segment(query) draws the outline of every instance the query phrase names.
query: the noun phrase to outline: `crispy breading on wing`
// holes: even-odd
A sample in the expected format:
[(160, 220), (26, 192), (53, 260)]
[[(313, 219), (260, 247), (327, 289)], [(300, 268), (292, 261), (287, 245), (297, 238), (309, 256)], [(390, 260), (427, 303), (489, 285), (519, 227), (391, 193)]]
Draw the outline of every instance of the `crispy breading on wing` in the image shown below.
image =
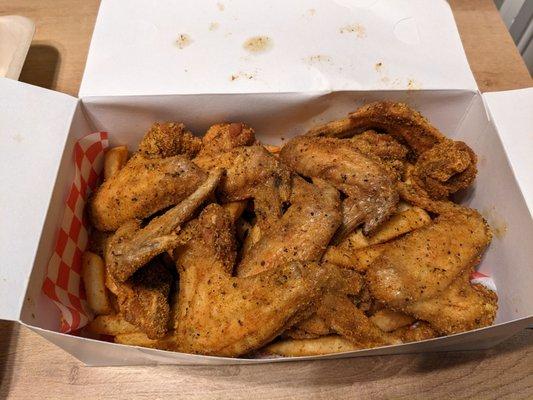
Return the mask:
[(178, 203), (192, 193), (206, 178), (207, 174), (190, 161), (186, 156), (148, 159), (135, 155), (128, 162), (125, 166), (101, 185), (89, 201), (89, 211), (92, 223), (100, 231), (112, 231), (117, 229), (126, 222), (132, 219), (138, 219), (147, 217), (158, 211)]
[(418, 318), (429, 322), (432, 327), (442, 334), (451, 334), (488, 326), (494, 321), (497, 309), (497, 295), (480, 284), (470, 284), (470, 269), (468, 269), (459, 276), (442, 292), (432, 297), (418, 300), (403, 307), (406, 312)]
[(418, 156), (447, 138), (425, 118), (418, 112), (414, 110), (404, 103), (382, 102), (375, 102), (364, 105), (349, 115), (351, 130), (361, 132), (367, 130), (372, 129), (389, 134), (399, 141), (400, 143), (404, 143)]
[(430, 324), (424, 321), (416, 321), (414, 324), (408, 325), (397, 329), (390, 333), (398, 338), (404, 343), (426, 340), (440, 336), (440, 335), (436, 330), (432, 328)]
[(352, 144), (363, 154), (379, 158), (382, 162), (400, 177), (403, 175), (409, 149), (394, 139), (391, 135), (378, 133), (372, 130), (368, 130), (349, 139)]
[(171, 273), (157, 260), (154, 260), (139, 270), (126, 282), (118, 282), (108, 275), (106, 284), (112, 293), (116, 295), (120, 313), (126, 321), (136, 326), (150, 338), (154, 339), (163, 337), (167, 332), (169, 320), (170, 307), (168, 299), (173, 278)]
[(132, 274), (154, 257), (177, 246), (179, 239), (177, 232), (182, 224), (192, 217), (193, 213), (213, 194), (223, 175), (223, 170), (219, 168), (213, 170), (202, 184), (188, 197), (162, 215), (151, 220), (145, 227), (140, 229), (140, 220), (132, 220), (120, 227), (109, 240), (106, 249), (105, 256), (106, 264), (110, 271), (117, 280), (122, 282), (129, 278)]
[(202, 147), (197, 157), (198, 163), (206, 163), (215, 156), (238, 147), (249, 146), (257, 144), (254, 131), (251, 127), (243, 123), (220, 123), (210, 127), (202, 138)]
[(238, 276), (250, 276), (291, 261), (319, 261), (333, 235), (342, 221), (339, 209), (339, 194), (336, 189), (324, 182), (312, 184), (296, 176), (293, 180), (293, 192), (291, 198), (291, 205), (279, 220), (275, 222), (263, 232), (259, 240), (244, 256), (236, 271)]
[(185, 128), (185, 124), (172, 122), (154, 123), (150, 129), (139, 144), (138, 154), (145, 158), (164, 158), (179, 155), (185, 155), (190, 158), (194, 157), (200, 150), (202, 141)]
[(320, 317), (314, 312), (309, 318), (305, 319), (283, 333), (283, 337), (286, 337), (296, 339), (314, 338), (327, 335), (334, 333), (330, 326), (326, 323), (324, 319)]
[(403, 327), (408, 326), (414, 323), (415, 319), (411, 316), (407, 314), (401, 312), (395, 311), (388, 309), (380, 309), (370, 317), (370, 320), (380, 329), (385, 332), (391, 332)]
[(463, 142), (449, 140), (445, 140), (422, 154), (409, 172), (408, 179), (428, 193), (429, 197), (436, 200), (448, 198), (452, 194), (471, 185), (474, 180), (477, 173), (477, 158), (474, 152)]
[(355, 229), (359, 224), (364, 223), (363, 231), (367, 234), (371, 233), (395, 211), (399, 198), (396, 187), (396, 178), (393, 173), (382, 164), (378, 158), (365, 155), (358, 150), (356, 146), (349, 141), (336, 138), (301, 136), (290, 140), (281, 150), (280, 159), (295, 171), (304, 176), (324, 179), (342, 192), (348, 197), (342, 202), (343, 222), (336, 235), (337, 240), (341, 240)]
[(491, 232), (486, 222), (475, 210), (463, 209), (464, 211), (440, 215), (433, 222), (398, 239), (381, 245), (381, 253), (371, 264), (366, 273), (366, 280), (374, 297), (380, 301), (396, 309), (401, 309), (406, 305), (418, 300), (432, 297), (446, 289), (455, 278), (468, 268), (476, 264), (480, 256), (491, 241)]
[(311, 306), (331, 279), (328, 269), (314, 264), (291, 263), (247, 278), (235, 278), (230, 275), (235, 256), (235, 246), (232, 223), (229, 216), (222, 207), (213, 204), (205, 208), (193, 227), (197, 234), (188, 244), (175, 250), (176, 263), (180, 272), (180, 288), (176, 326), (178, 350), (193, 353), (228, 356), (236, 356), (247, 353), (264, 345), (277, 336), (295, 321), (295, 317)]

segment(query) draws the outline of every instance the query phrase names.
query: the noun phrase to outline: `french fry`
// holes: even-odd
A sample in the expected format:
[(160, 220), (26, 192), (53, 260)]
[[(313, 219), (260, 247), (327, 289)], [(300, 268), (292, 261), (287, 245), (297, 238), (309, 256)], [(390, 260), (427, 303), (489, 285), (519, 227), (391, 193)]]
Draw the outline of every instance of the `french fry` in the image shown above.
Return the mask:
[(236, 201), (224, 204), (223, 207), (227, 210), (231, 217), (234, 222), (238, 220), (246, 208), (247, 204), (247, 201), (243, 200), (245, 201)]
[[(360, 229), (353, 233), (337, 246), (329, 246), (323, 260), (348, 268), (354, 268), (355, 264), (365, 260), (365, 258), (368, 254), (363, 253), (359, 255), (361, 249), (371, 246), (389, 241), (397, 237), (419, 228), (429, 223), (431, 219), (425, 210), (418, 207), (411, 207), (394, 215), (375, 233), (371, 236), (365, 237)], [(371, 255), (375, 254), (371, 252)]]
[(84, 283), (88, 303), (91, 309), (98, 315), (111, 313), (113, 310), (106, 291), (105, 280), (105, 267), (104, 262), (100, 256), (91, 252), (84, 252), (82, 256), (82, 276)]
[(135, 326), (128, 322), (121, 316), (117, 314), (112, 315), (101, 315), (96, 317), (88, 326), (89, 330), (95, 334), (99, 334), (116, 336), (116, 335), (132, 333), (139, 332), (139, 329)]
[(277, 155), (281, 151), (281, 147), (280, 146), (272, 145), (264, 145), (265, 148), (271, 153)]
[(288, 339), (279, 341), (269, 345), (263, 349), (263, 354), (284, 356), (289, 357), (310, 356), (352, 351), (361, 349), (362, 347), (340, 336), (333, 335), (310, 339)]
[(136, 346), (152, 348), (158, 348), (158, 340), (148, 338), (146, 334), (141, 332), (134, 332), (130, 333), (124, 333), (116, 335), (114, 339), (115, 343)]
[(112, 176), (122, 168), (126, 163), (129, 155), (128, 150), (126, 146), (118, 146), (107, 150), (104, 156), (104, 179), (106, 180)]
[(370, 320), (376, 325), (384, 332), (390, 332), (402, 327), (412, 324), (415, 320), (414, 318), (404, 313), (391, 310), (387, 309), (378, 310), (374, 315), (370, 317)]

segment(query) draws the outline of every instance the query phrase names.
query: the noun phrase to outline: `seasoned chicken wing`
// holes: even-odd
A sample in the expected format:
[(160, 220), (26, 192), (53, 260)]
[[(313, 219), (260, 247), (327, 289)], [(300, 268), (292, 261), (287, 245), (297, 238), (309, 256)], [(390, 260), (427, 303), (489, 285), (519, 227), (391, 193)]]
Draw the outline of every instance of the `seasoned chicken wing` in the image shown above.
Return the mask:
[(406, 305), (418, 300), (432, 297), (446, 289), (454, 279), (464, 271), (477, 263), (480, 256), (491, 241), (491, 232), (485, 220), (474, 210), (462, 209), (464, 211), (440, 215), (433, 222), (410, 233), (396, 240), (380, 245), (381, 254), (372, 262), (366, 274), (366, 279), (373, 295), (380, 301), (396, 309), (401, 309)]
[(259, 240), (244, 256), (237, 268), (237, 275), (242, 277), (254, 275), (291, 261), (319, 261), (325, 251), (328, 244), (341, 222), (339, 194), (337, 190), (325, 182), (317, 182), (317, 184), (311, 184), (299, 177), (295, 177), (293, 191), (291, 198), (291, 205), (282, 217), (263, 232)]
[(395, 211), (399, 198), (396, 187), (396, 178), (389, 170), (382, 165), (379, 159), (364, 155), (349, 140), (321, 137), (300, 136), (291, 140), (281, 149), (280, 158), (295, 171), (304, 176), (320, 178), (326, 180), (347, 196), (342, 205), (343, 217), (343, 223), (336, 236), (338, 242), (355, 229), (359, 224), (364, 223), (363, 229), (366, 234), (371, 233)]
[(192, 228), (197, 234), (187, 245), (177, 249), (175, 253), (176, 263), (180, 272), (180, 288), (178, 306), (176, 317), (176, 341), (178, 350), (193, 353), (228, 356), (236, 356), (247, 353), (262, 346), (274, 338), (289, 326), (293, 325), (297, 316), (310, 307), (328, 283), (331, 277), (327, 269), (314, 264), (291, 263), (247, 278), (231, 278), (231, 271), (235, 258), (235, 246), (232, 223), (229, 216), (222, 207), (213, 204), (205, 208), (201, 215)]
[(140, 143), (138, 152), (118, 172), (114, 174), (101, 185), (91, 198), (89, 202), (89, 214), (94, 227), (102, 231), (112, 231), (117, 229), (126, 222), (132, 219), (141, 219), (149, 216), (163, 209), (176, 204), (191, 194), (206, 178), (207, 174), (190, 161), (189, 156), (196, 153), (199, 143), (190, 133), (185, 131), (182, 124), (169, 124), (161, 125), (155, 124)]
[(199, 186), (197, 190), (184, 200), (162, 215), (153, 219), (144, 228), (140, 228), (141, 220), (132, 220), (120, 227), (107, 242), (105, 257), (106, 264), (111, 274), (119, 281), (125, 281), (136, 271), (154, 257), (175, 247), (179, 242), (177, 232), (182, 224), (192, 217), (197, 208), (214, 192), (223, 174), (223, 169), (214, 169), (205, 181)]
[(429, 322), (432, 327), (442, 334), (452, 334), (483, 327), (491, 325), (495, 318), (497, 309), (497, 295), (480, 284), (470, 284), (470, 275), (471, 269), (467, 269), (460, 275), (441, 293), (429, 298), (424, 298), (406, 305), (403, 309), (408, 313), (418, 318)]

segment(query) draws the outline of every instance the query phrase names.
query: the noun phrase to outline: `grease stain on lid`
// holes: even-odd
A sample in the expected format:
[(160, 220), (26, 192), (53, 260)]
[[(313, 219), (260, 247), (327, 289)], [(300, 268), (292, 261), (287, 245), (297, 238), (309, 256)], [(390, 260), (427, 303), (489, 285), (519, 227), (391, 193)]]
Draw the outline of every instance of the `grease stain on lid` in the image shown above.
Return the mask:
[(248, 39), (243, 43), (243, 48), (251, 53), (263, 53), (271, 49), (273, 45), (272, 39), (267, 36), (256, 36)]
[(193, 42), (190, 36), (186, 34), (179, 34), (178, 38), (176, 40), (176, 45), (177, 45), (179, 49), (183, 49), (188, 46)]
[(209, 25), (209, 31), (214, 31), (218, 29), (219, 27), (219, 23), (215, 21), (216, 22), (211, 22)]
[(348, 25), (343, 27), (339, 29), (340, 34), (353, 33), (355, 34), (357, 38), (365, 38), (366, 36), (366, 30), (364, 26), (360, 24), (351, 24), (353, 25)]
[(225, 5), (223, 3), (219, 2), (217, 2), (217, 7), (219, 11), (224, 11), (225, 9)]

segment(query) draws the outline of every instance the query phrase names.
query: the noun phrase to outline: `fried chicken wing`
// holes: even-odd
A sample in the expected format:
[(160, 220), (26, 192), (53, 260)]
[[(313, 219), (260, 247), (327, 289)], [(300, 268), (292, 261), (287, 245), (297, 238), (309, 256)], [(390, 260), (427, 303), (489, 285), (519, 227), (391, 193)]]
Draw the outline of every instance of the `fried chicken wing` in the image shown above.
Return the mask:
[(311, 356), (353, 351), (361, 349), (361, 346), (338, 335), (329, 335), (316, 338), (292, 339), (286, 339), (275, 342), (269, 345), (260, 351), (260, 354), (269, 355), (275, 355), (287, 357), (292, 357)]
[(243, 123), (222, 123), (220, 124), (216, 124), (210, 127), (202, 138), (202, 146), (196, 161), (200, 164), (209, 163), (212, 158), (238, 147), (249, 146), (257, 144), (254, 131), (251, 127)]
[(477, 173), (477, 158), (474, 152), (463, 142), (449, 140), (445, 140), (425, 152), (421, 155), (408, 175), (408, 179), (411, 179), (413, 184), (417, 185), (427, 193), (430, 198), (438, 200), (446, 199), (452, 194), (471, 185), (474, 180)]
[(148, 225), (140, 230), (140, 220), (132, 220), (120, 227), (109, 240), (106, 249), (105, 256), (106, 264), (110, 271), (117, 280), (122, 282), (129, 278), (132, 274), (154, 257), (177, 246), (179, 239), (177, 232), (182, 224), (192, 217), (197, 208), (214, 192), (223, 174), (223, 169), (214, 169), (207, 178), (198, 188), (195, 192), (161, 216), (152, 219)]
[(366, 274), (366, 280), (373, 295), (380, 301), (396, 309), (401, 309), (406, 305), (425, 298), (430, 298), (446, 289), (455, 278), (465, 270), (470, 268), (478, 262), (480, 256), (490, 242), (491, 238), (490, 230), (484, 219), (475, 210), (463, 209), (463, 211), (440, 215), (433, 222), (406, 235), (396, 240), (380, 245), (381, 253), (371, 264)]
[(185, 125), (181, 123), (168, 122), (161, 124), (155, 122), (139, 144), (138, 154), (145, 158), (164, 158), (179, 155), (184, 155), (190, 158), (194, 157), (200, 150), (202, 141), (190, 132), (186, 130)]
[(364, 232), (367, 234), (372, 232), (394, 212), (399, 198), (396, 187), (396, 180), (394, 175), (382, 165), (379, 159), (367, 156), (360, 152), (351, 141), (333, 138), (301, 136), (291, 140), (281, 149), (280, 158), (294, 170), (303, 176), (321, 178), (330, 183), (347, 196), (342, 205), (343, 215), (343, 223), (336, 236), (338, 242), (355, 229), (359, 224), (364, 223)]
[(154, 260), (139, 270), (127, 282), (117, 282), (109, 275), (106, 284), (110, 291), (116, 295), (119, 309), (125, 320), (136, 326), (150, 338), (155, 339), (163, 337), (167, 333), (170, 309), (168, 298), (170, 291), (172, 279), (171, 273), (159, 262)]
[(293, 191), (291, 198), (291, 205), (280, 219), (272, 224), (261, 236), (259, 240), (244, 256), (237, 268), (237, 275), (242, 277), (254, 275), (291, 261), (319, 261), (333, 235), (341, 223), (341, 216), (339, 210), (339, 194), (336, 189), (324, 182), (319, 182), (315, 185), (307, 182), (301, 178), (295, 176)]
[(310, 308), (313, 302), (320, 294), (324, 286), (328, 284), (330, 277), (327, 269), (314, 264), (291, 263), (247, 278), (233, 278), (230, 274), (235, 258), (235, 246), (232, 223), (229, 216), (222, 207), (213, 204), (205, 208), (201, 215), (192, 228), (198, 233), (187, 245), (175, 251), (176, 263), (180, 272), (180, 287), (176, 325), (176, 340), (178, 350), (193, 353), (228, 356), (236, 356), (247, 353), (266, 344), (295, 322), (295, 316), (300, 315), (303, 310)]
[(468, 269), (459, 276), (442, 292), (430, 298), (425, 298), (406, 305), (404, 311), (429, 322), (432, 327), (442, 334), (451, 334), (488, 326), (494, 321), (497, 309), (497, 297), (495, 293), (478, 284), (470, 284), (470, 269)]

